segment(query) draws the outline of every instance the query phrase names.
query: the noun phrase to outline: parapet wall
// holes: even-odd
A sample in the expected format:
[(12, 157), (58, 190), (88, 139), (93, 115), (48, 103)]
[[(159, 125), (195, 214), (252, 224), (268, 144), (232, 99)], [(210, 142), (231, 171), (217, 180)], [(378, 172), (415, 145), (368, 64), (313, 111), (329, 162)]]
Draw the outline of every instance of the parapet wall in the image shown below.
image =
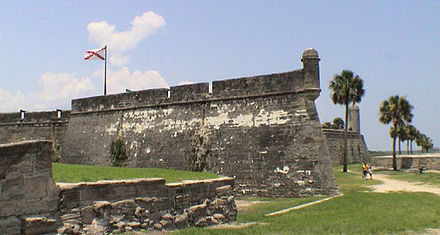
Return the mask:
[(3, 144), (29, 140), (48, 140), (53, 143), (54, 159), (52, 160), (56, 161), (60, 159), (60, 154), (62, 146), (64, 135), (66, 131), (70, 113), (70, 111), (60, 111), (30, 112), (0, 113), (0, 144)]
[(120, 138), (125, 145), (128, 157), (122, 166), (135, 167), (149, 167), (198, 170), (202, 169), (236, 178), (237, 183), (235, 189), (237, 193), (248, 195), (292, 197), (335, 193), (336, 188), (327, 149), (325, 145), (314, 101), (320, 94), (318, 56), (315, 50), (311, 49), (304, 52), (302, 60), (304, 65), (303, 69), (290, 72), (212, 82), (212, 93), (209, 93), (209, 83), (203, 83), (172, 87), (169, 91), (165, 89), (150, 90), (106, 96), (72, 100), (72, 111), (62, 153), (62, 162), (98, 165), (111, 165), (110, 144)]
[[(324, 129), (322, 129), (325, 141), (329, 151), (329, 156), (333, 165), (343, 165), (344, 147), (344, 130)], [(370, 163), (371, 159), (370, 158), (364, 138), (360, 133), (349, 131), (348, 134), (348, 164), (359, 163), (364, 163), (362, 162)]]
[[(237, 99), (252, 96), (260, 96), (287, 93), (299, 93), (304, 91), (304, 78), (302, 69), (290, 72), (233, 79), (212, 82), (212, 93), (209, 93), (209, 83), (201, 83), (177, 86), (174, 86), (169, 89), (155, 89), (116, 94), (104, 96), (99, 96), (72, 100), (72, 108), (73, 114), (102, 111), (104, 112), (114, 110), (124, 110), (138, 108), (155, 107), (192, 102), (194, 103), (207, 102), (219, 100)], [(319, 86), (316, 91), (319, 95)]]

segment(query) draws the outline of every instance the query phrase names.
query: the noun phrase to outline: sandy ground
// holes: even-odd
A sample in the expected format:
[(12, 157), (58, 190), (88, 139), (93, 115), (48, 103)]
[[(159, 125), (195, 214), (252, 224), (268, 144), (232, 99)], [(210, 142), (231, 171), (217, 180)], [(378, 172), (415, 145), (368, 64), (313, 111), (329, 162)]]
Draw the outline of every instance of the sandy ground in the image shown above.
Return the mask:
[(379, 174), (374, 174), (374, 176), (373, 176), (375, 180), (379, 180), (383, 182), (383, 184), (369, 186), (376, 192), (393, 192), (397, 191), (418, 192), (425, 192), (432, 193), (436, 194), (440, 196), (440, 187), (435, 186), (427, 185), (422, 182), (410, 182), (392, 179), (390, 179), (387, 175)]

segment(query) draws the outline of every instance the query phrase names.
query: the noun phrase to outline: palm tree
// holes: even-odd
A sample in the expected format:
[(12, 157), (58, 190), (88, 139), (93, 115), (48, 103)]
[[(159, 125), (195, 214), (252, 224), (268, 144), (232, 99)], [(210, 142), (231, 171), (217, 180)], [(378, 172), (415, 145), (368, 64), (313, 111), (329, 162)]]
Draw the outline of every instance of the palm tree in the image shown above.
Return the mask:
[(343, 129), (344, 127), (344, 120), (343, 122), (342, 118), (338, 117), (334, 119), (333, 122), (333, 128), (336, 129)]
[[(402, 126), (401, 125), (398, 135), (399, 141), (405, 144), (405, 140), (406, 142), (406, 154), (409, 154), (409, 134), (408, 136), (409, 128), (409, 124), (407, 124)], [(399, 146), (399, 154), (401, 154), (400, 147), (400, 143)]]
[(413, 154), (413, 151), (412, 146), (413, 142), (416, 138), (419, 133), (419, 131), (412, 125), (406, 125), (408, 126), (408, 130), (407, 134), (408, 136), (408, 140), (410, 143), (410, 153)]
[(397, 95), (390, 97), (382, 102), (379, 110), (380, 114), (379, 121), (385, 124), (389, 124), (391, 121), (392, 125), (390, 131), (390, 135), (393, 140), (393, 170), (397, 170), (396, 151), (395, 152), (396, 143), (396, 139), (398, 136), (398, 129), (407, 123), (411, 122), (413, 116), (412, 112), (413, 106), (407, 101), (406, 97), (400, 97)]
[(416, 138), (416, 142), (417, 146), (420, 146), (421, 147), (421, 151), (423, 154), (424, 150), (424, 144), (425, 146), (424, 142), (426, 141), (426, 135), (425, 135), (421, 133), (419, 133)]
[(330, 81), (329, 88), (332, 92), (331, 97), (334, 104), (340, 104), (345, 106), (345, 122), (344, 145), (343, 168), (343, 172), (347, 172), (348, 166), (348, 152), (347, 148), (348, 130), (348, 110), (349, 104), (353, 105), (360, 102), (365, 92), (363, 88), (363, 81), (360, 77), (349, 70), (342, 70), (341, 74), (337, 74), (334, 76), (332, 81)]
[(430, 151), (428, 150), (433, 147), (433, 144), (431, 138), (428, 137), (424, 134), (419, 134), (417, 138), (416, 139), (416, 144), (422, 148), (422, 152), (426, 151), (426, 152)]
[[(401, 142), (405, 142), (408, 138), (407, 131), (408, 133), (408, 128), (406, 124), (399, 126), (397, 132), (398, 141), (399, 145), (398, 147), (399, 151), (399, 156), (401, 153)], [(408, 151), (408, 144), (407, 146), (407, 153)]]

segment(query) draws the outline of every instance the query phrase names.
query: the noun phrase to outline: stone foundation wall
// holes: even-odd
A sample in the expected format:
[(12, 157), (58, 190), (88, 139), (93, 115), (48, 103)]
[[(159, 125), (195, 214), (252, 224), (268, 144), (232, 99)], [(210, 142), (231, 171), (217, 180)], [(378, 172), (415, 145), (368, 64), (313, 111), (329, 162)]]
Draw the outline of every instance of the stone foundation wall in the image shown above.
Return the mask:
[[(344, 130), (322, 129), (324, 138), (329, 152), (329, 156), (333, 165), (343, 165), (344, 143)], [(364, 138), (362, 135), (356, 132), (348, 131), (348, 164), (368, 162), (367, 163), (371, 161)]]
[(47, 141), (28, 141), (16, 143), (0, 145), (0, 234), (34, 234), (47, 233), (56, 231), (58, 216), (59, 191), (52, 178), (52, 170), (51, 166), (53, 151), (51, 142)]
[(184, 228), (192, 226), (205, 226), (233, 221), (236, 219), (237, 212), (233, 196), (232, 186), (235, 181), (231, 178), (221, 178), (208, 180), (186, 181), (182, 183), (165, 184), (165, 179), (141, 179), (118, 181), (103, 181), (91, 183), (65, 184), (58, 184), (61, 190), (61, 207), (63, 227), (57, 230), (61, 233), (81, 233), (94, 232), (102, 233), (147, 230), (171, 230)]
[[(397, 165), (399, 169), (407, 169), (414, 168), (418, 169), (423, 168), (427, 170), (440, 170), (440, 154), (425, 154), (421, 155), (403, 155), (397, 156)], [(375, 157), (372, 157), (371, 165), (376, 169), (392, 169), (392, 156), (379, 156)]]

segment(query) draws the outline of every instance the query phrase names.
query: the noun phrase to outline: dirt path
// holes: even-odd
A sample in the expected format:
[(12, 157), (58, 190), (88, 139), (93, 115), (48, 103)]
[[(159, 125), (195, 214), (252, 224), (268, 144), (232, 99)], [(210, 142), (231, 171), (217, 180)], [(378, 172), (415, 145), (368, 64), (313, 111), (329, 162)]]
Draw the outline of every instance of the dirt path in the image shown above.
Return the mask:
[(422, 182), (411, 182), (392, 179), (389, 178), (389, 176), (381, 174), (375, 174), (374, 177), (375, 180), (379, 180), (383, 182), (383, 184), (370, 186), (374, 191), (375, 192), (393, 192), (397, 191), (418, 192), (426, 192), (433, 193), (440, 196), (440, 187), (426, 185)]

